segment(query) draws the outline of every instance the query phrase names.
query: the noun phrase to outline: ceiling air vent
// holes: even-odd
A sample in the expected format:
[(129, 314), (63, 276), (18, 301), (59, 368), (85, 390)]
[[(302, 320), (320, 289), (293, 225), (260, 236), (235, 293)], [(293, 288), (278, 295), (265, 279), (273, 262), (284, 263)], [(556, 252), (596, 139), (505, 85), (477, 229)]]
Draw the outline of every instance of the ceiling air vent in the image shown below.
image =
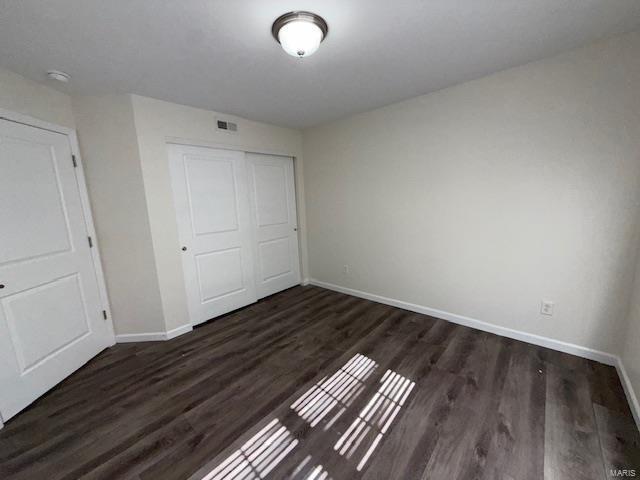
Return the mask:
[(216, 124), (217, 126), (217, 130), (226, 132), (230, 133), (234, 133), (237, 132), (237, 124), (235, 123), (224, 120), (217, 120)]

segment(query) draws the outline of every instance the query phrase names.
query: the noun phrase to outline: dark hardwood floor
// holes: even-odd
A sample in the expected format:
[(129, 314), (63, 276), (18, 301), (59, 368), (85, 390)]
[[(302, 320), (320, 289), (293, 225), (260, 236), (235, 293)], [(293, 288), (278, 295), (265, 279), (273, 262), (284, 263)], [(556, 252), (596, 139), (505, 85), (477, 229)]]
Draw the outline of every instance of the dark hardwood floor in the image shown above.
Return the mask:
[(640, 477), (640, 439), (616, 372), (612, 367), (428, 317), (315, 287), (296, 287), (199, 327), (194, 332), (167, 342), (121, 344), (108, 349), (0, 429), (0, 479), (123, 479), (150, 480), (195, 478), (224, 479), (240, 478), (389, 479), (490, 479), (494, 480), (573, 479), (581, 480), (615, 478), (610, 469), (634, 469)]

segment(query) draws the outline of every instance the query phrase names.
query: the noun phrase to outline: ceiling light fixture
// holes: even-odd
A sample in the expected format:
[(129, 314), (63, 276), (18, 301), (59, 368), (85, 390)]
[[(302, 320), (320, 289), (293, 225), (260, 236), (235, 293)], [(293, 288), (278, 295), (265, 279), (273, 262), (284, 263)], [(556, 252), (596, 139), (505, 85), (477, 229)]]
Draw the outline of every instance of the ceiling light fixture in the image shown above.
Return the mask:
[(50, 79), (65, 83), (66, 83), (70, 80), (71, 76), (68, 74), (64, 72), (56, 70), (49, 70), (47, 73), (47, 77)]
[(272, 27), (272, 34), (276, 40), (288, 54), (300, 58), (312, 55), (317, 49), (328, 33), (328, 26), (325, 20), (321, 17), (313, 13), (304, 11), (294, 11), (285, 14), (276, 19)]

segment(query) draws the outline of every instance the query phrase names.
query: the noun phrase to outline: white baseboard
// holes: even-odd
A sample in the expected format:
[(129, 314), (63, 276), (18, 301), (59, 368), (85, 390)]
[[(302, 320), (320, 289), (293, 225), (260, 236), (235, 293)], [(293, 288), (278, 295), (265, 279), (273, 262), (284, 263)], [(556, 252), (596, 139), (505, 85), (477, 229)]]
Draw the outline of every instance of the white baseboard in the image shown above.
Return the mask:
[(165, 332), (135, 333), (137, 334), (120, 334), (115, 336), (116, 342), (117, 343), (146, 342), (153, 341), (166, 341), (188, 332), (192, 330), (192, 324), (187, 324)]
[(193, 326), (190, 324), (186, 324), (168, 331), (166, 333), (166, 340), (169, 340), (189, 332), (193, 330)]
[(148, 333), (122, 334), (116, 334), (115, 338), (117, 343), (143, 342), (156, 341), (161, 341), (166, 340), (166, 332), (150, 332)]
[(640, 431), (640, 404), (634, 390), (633, 386), (624, 366), (621, 358), (617, 357), (616, 369), (617, 371), (623, 387), (636, 424)]
[(506, 337), (582, 357), (612, 366), (618, 366), (618, 357), (612, 354), (562, 341), (549, 338), (492, 324), (487, 322), (456, 314), (374, 294), (316, 280), (312, 278), (308, 282), (313, 285), (388, 305), (423, 314), (446, 320), (454, 323)]
[(306, 286), (310, 284), (310, 279), (308, 278), (304, 278), (301, 283), (302, 286)]

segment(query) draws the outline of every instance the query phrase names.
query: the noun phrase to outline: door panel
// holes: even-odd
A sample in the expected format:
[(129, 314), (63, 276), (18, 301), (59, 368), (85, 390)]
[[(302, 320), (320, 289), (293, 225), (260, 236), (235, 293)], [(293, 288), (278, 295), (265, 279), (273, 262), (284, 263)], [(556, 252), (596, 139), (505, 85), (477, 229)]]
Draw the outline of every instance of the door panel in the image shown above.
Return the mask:
[[(190, 205), (190, 210), (193, 221), (193, 234), (197, 236), (238, 230), (238, 217), (237, 200), (232, 159), (190, 156), (185, 161), (185, 173)], [(216, 208), (211, 208), (214, 204)]]
[(0, 412), (6, 421), (110, 344), (112, 339), (108, 326), (102, 317), (102, 308), (75, 171), (72, 162), (68, 136), (4, 120), (0, 120), (0, 246), (0, 284), (5, 285), (0, 291), (0, 369)]
[(284, 237), (264, 241), (258, 244), (259, 257), (260, 261), (260, 268), (263, 280), (269, 280), (279, 276), (291, 273), (292, 266), (289, 236)]
[(187, 248), (182, 253), (186, 292), (191, 320), (194, 325), (253, 302), (257, 300), (253, 278), (253, 257), (251, 245), (245, 153), (200, 147), (170, 145), (170, 167), (181, 247)]
[(201, 291), (201, 301), (205, 302), (217, 299), (223, 296), (234, 294), (240, 291), (244, 288), (241, 248), (232, 248), (225, 250), (196, 255), (196, 261)]
[(255, 159), (259, 158), (255, 154), (251, 154), (250, 159), (252, 171), (254, 177), (255, 203), (257, 222), (257, 227), (265, 227), (286, 224), (289, 222), (290, 215), (288, 210), (287, 197), (287, 180), (286, 163), (277, 164), (266, 163)]
[[(67, 277), (18, 293), (3, 300), (9, 330), (22, 375), (38, 363), (60, 351), (74, 341), (90, 333), (90, 329), (85, 309), (78, 274), (73, 274)], [(46, 336), (40, 333), (46, 331)], [(60, 299), (67, 299), (62, 303)]]
[(254, 254), (257, 259), (256, 266), (256, 287), (259, 299), (300, 283), (297, 224), (293, 159), (289, 157), (257, 154), (247, 154), (249, 177), (254, 245)]
[[(4, 191), (3, 197), (8, 202), (0, 206), (0, 225), (9, 225), (13, 227), (3, 233), (3, 241), (0, 253), (0, 265), (13, 261), (18, 261), (59, 252), (69, 251), (71, 247), (66, 215), (61, 194), (61, 186), (56, 172), (55, 159), (55, 151), (51, 151), (50, 146), (35, 143), (19, 138), (5, 137), (2, 143), (2, 183)], [(24, 215), (25, 211), (39, 213), (36, 215)], [(37, 192), (28, 186), (38, 185)]]

